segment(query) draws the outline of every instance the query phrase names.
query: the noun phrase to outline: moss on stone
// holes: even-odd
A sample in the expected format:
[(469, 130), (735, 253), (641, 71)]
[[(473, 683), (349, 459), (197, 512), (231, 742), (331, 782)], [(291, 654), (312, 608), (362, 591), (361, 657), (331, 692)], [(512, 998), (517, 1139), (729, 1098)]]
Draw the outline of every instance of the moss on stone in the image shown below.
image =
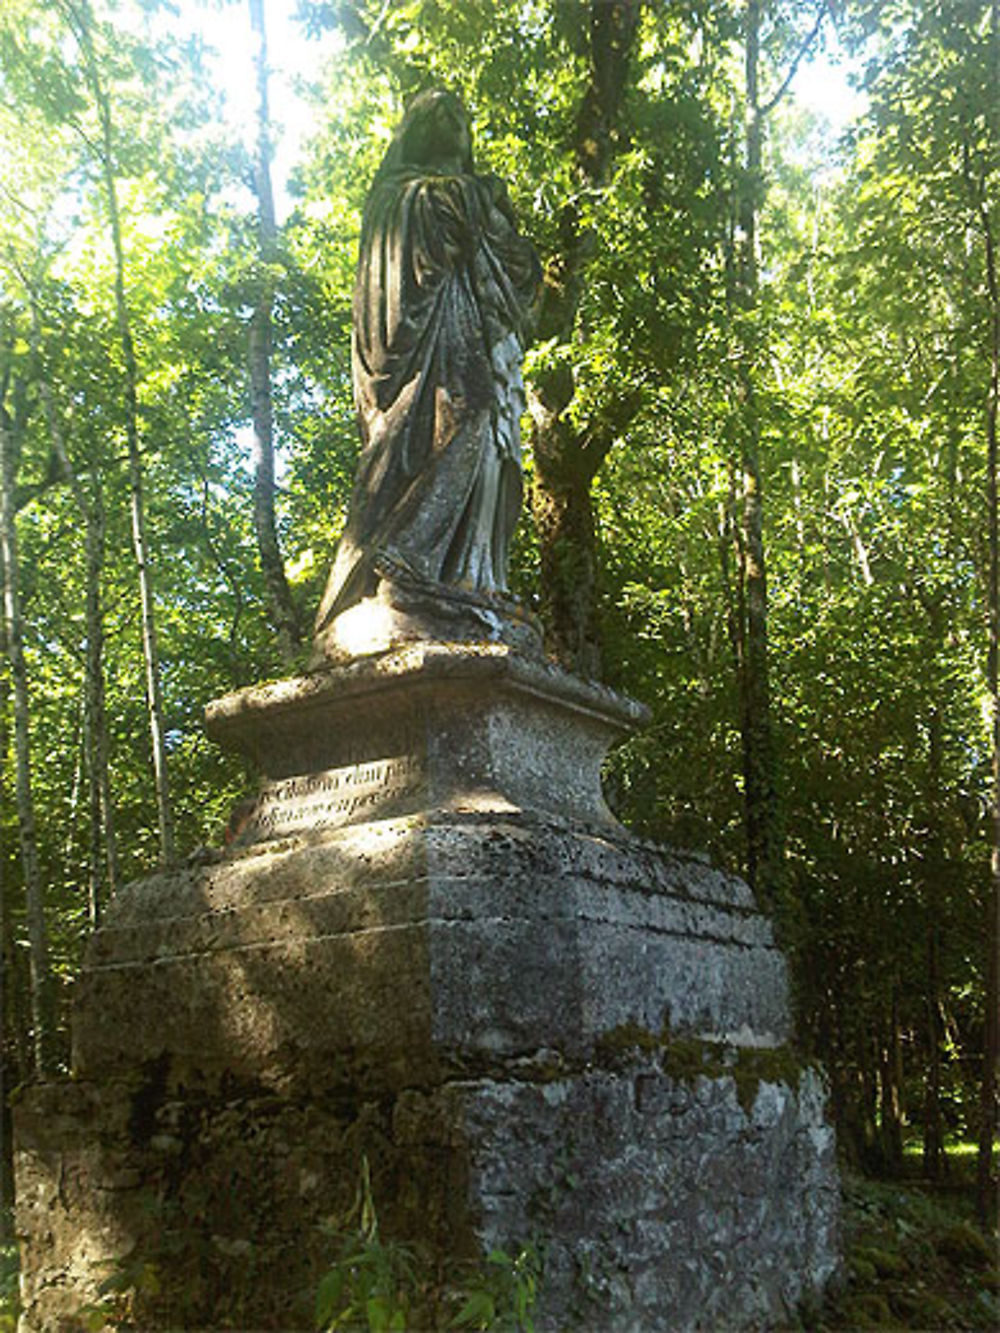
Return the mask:
[(889, 1300), (890, 1306), (906, 1328), (919, 1329), (940, 1329), (960, 1327), (961, 1316), (947, 1300), (936, 1294), (925, 1291), (905, 1289), (891, 1293)]
[(851, 1280), (861, 1286), (876, 1282), (876, 1270), (874, 1264), (860, 1254), (853, 1254), (848, 1261), (848, 1273)]
[(719, 1044), (695, 1038), (675, 1038), (664, 1045), (660, 1061), (663, 1072), (673, 1079), (683, 1082), (693, 1082), (699, 1077), (715, 1079), (731, 1074), (732, 1070), (725, 1066), (723, 1054), (724, 1048)]
[(595, 1043), (597, 1056), (603, 1060), (611, 1059), (636, 1049), (651, 1052), (658, 1050), (668, 1038), (665, 1034), (657, 1034), (630, 1020), (600, 1035)]
[[(915, 1183), (883, 1182), (848, 1176), (845, 1180), (846, 1287), (832, 1289), (814, 1323), (803, 1325), (820, 1333), (877, 1326), (925, 1330), (970, 1329), (996, 1330), (998, 1326), (994, 1283), (996, 1269), (983, 1263), (993, 1257), (992, 1237), (980, 1233), (962, 1213), (971, 1207), (970, 1191), (933, 1192)], [(884, 1317), (887, 1306), (892, 1320)]]
[(751, 1115), (761, 1083), (780, 1084), (796, 1089), (806, 1065), (792, 1047), (758, 1048), (739, 1047), (708, 1039), (672, 1034), (666, 1024), (658, 1034), (634, 1022), (627, 1022), (602, 1035), (596, 1044), (598, 1058), (612, 1062), (627, 1053), (637, 1051), (656, 1055), (663, 1073), (676, 1081), (691, 1084), (701, 1077), (713, 1080), (733, 1078), (738, 1101), (745, 1114)]

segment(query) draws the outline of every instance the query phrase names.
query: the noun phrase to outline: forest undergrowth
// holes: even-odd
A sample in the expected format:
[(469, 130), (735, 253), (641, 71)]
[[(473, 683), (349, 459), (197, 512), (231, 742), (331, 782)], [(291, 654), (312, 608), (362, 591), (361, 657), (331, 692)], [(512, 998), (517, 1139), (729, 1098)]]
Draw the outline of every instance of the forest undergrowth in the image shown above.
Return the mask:
[(1000, 1326), (1000, 1273), (995, 1216), (993, 1234), (989, 1238), (974, 1224), (974, 1186), (970, 1158), (949, 1153), (947, 1174), (943, 1182), (933, 1184), (918, 1178), (881, 1181), (845, 1173), (843, 1180), (844, 1273), (819, 1311), (803, 1311), (799, 1327), (812, 1333), (875, 1328), (912, 1330), (916, 1333), (941, 1333), (945, 1330), (995, 1329)]

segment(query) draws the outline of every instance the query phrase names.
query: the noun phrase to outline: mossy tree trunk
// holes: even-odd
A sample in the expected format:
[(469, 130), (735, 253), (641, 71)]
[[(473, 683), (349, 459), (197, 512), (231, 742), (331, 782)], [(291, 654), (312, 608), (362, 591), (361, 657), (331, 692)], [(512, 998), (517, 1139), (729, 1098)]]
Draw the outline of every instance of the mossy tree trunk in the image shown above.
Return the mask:
[[(571, 421), (570, 408), (576, 389), (574, 373), (566, 358), (534, 377), (529, 387), (534, 475), (531, 503), (540, 545), (541, 613), (550, 647), (565, 665), (590, 677), (600, 673), (601, 652), (596, 601), (597, 571), (596, 538), (591, 492), (593, 481), (615, 439), (638, 408), (637, 398), (612, 403), (603, 421), (580, 428)], [(640, 0), (592, 0), (588, 7), (589, 80), (578, 109), (572, 150), (581, 194), (602, 189), (610, 181), (620, 130), (623, 106), (642, 5)], [(587, 267), (597, 243), (594, 231), (583, 222), (577, 200), (565, 204), (560, 221), (560, 247), (548, 260), (538, 323), (538, 337), (569, 349), (585, 289)]]

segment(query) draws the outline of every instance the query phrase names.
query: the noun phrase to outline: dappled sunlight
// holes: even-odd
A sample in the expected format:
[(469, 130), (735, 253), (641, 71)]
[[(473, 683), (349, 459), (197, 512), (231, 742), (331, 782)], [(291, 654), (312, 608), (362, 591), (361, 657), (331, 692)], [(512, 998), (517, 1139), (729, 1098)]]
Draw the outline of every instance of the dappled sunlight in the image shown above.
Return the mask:
[(330, 646), (352, 656), (360, 656), (383, 650), (390, 645), (395, 619), (391, 607), (378, 599), (370, 598), (362, 601), (341, 614), (327, 632), (326, 638)]

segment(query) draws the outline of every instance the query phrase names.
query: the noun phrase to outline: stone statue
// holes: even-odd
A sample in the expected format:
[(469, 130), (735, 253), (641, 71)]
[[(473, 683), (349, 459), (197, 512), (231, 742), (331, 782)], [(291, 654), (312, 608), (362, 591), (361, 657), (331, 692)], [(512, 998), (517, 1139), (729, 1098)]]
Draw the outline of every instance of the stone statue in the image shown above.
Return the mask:
[(316, 621), (317, 644), (335, 619), (386, 584), (487, 601), (506, 590), (508, 547), (521, 505), (520, 418), (524, 405), (521, 371), (525, 324), (540, 281), (540, 266), (532, 245), (518, 233), (505, 186), (498, 178), (474, 173), (469, 122), (458, 99), (436, 89), (418, 95), (406, 112), (375, 176), (365, 205), (353, 305), (353, 381), (362, 445), (347, 523)]

